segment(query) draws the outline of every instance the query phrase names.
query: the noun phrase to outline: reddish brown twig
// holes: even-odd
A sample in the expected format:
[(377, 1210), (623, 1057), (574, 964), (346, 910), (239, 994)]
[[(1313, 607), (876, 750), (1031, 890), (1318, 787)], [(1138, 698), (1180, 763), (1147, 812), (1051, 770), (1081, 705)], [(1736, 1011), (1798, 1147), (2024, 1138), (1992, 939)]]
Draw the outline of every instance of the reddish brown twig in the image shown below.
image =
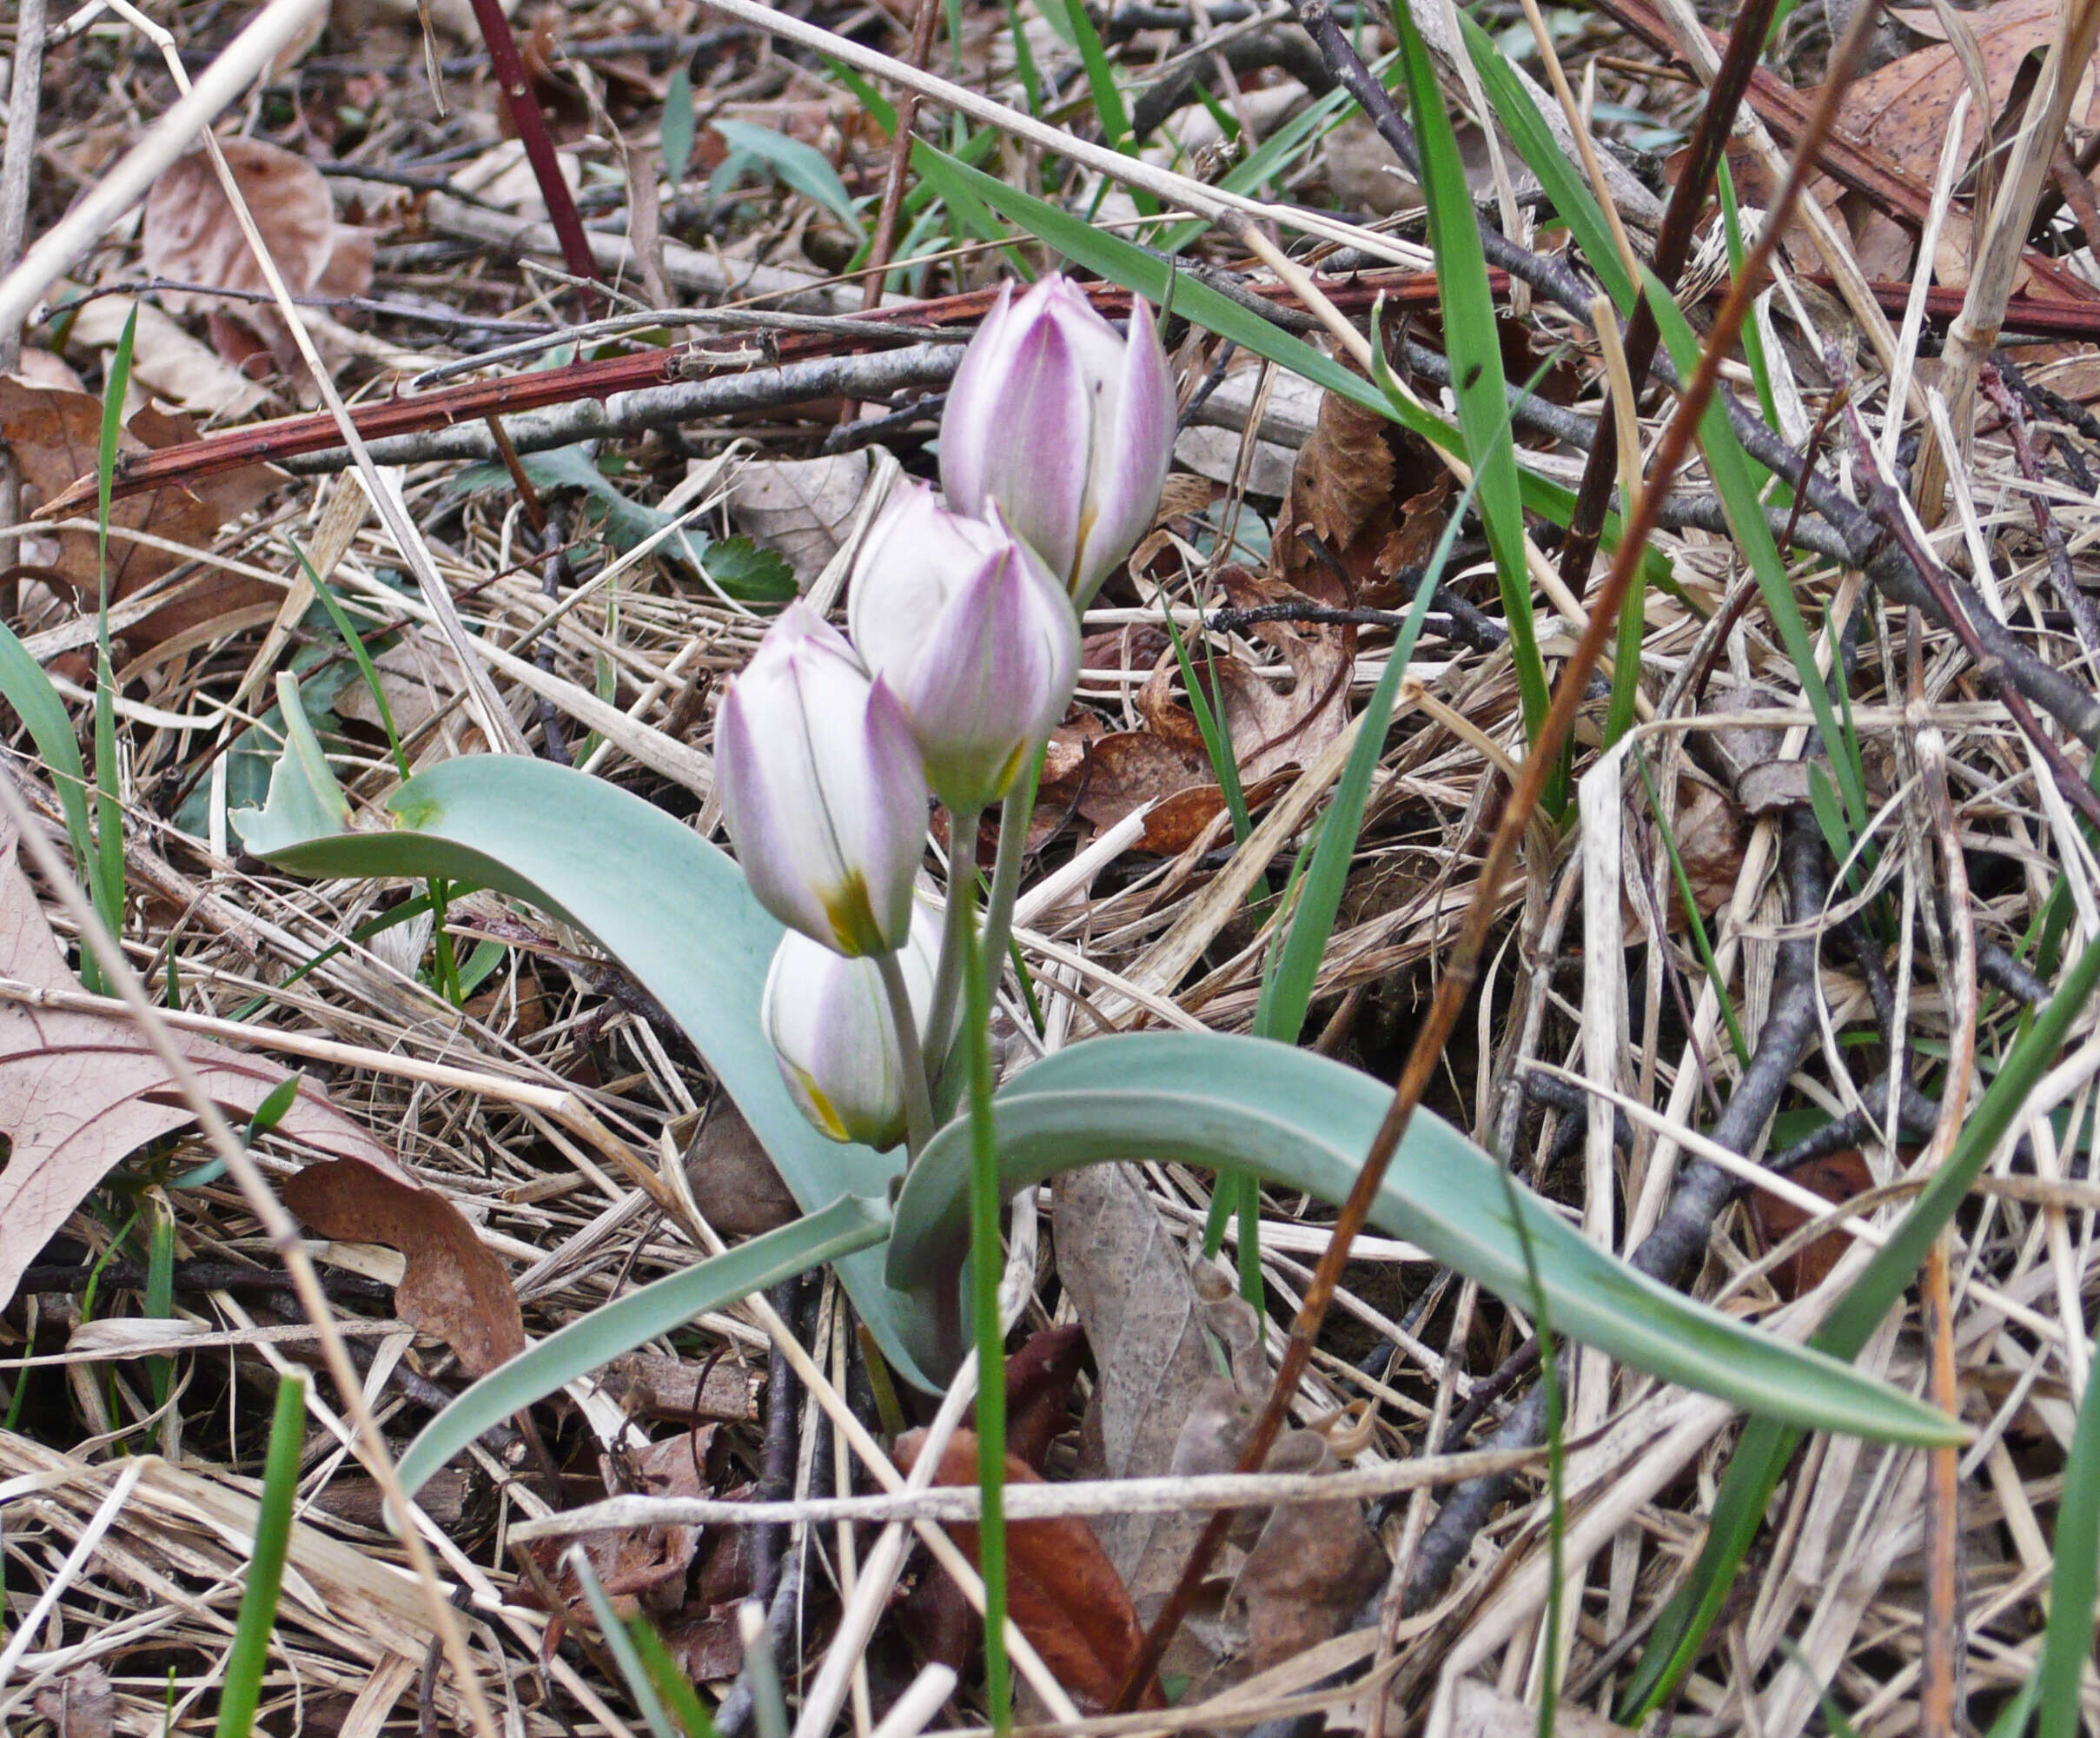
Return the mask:
[(521, 143), (547, 209), (549, 221), (558, 237), (566, 268), (573, 275), (592, 282), (604, 281), (564, 176), (545, 117), (500, 0), (470, 0), (510, 121)]
[[(879, 305), (895, 238), (912, 145), (918, 92), (908, 86), (897, 92), (894, 135), (868, 262), (870, 269), (865, 289), (864, 308), (871, 309)], [(918, 0), (907, 52), (909, 64), (923, 70), (931, 52), (934, 28), (941, 10), (941, 0)]]
[[(1279, 1433), (1353, 1247), (1476, 980), (1479, 964), (1518, 849), (1551, 772), (1557, 766), (1604, 647), (1615, 633), (1620, 609), (1679, 468), (1691, 450), (1696, 430), (1749, 311), (1752, 294), (1810, 174), (1877, 11), (1863, 6), (1832, 59), (1832, 69), (1772, 214), (1728, 293), (1664, 434), (1608, 574), (1594, 596), (1587, 626), (1560, 677), (1548, 713), (1528, 752), (1480, 869), (1475, 891), (1427, 1015), (1419, 1027), (1390, 1104), (1340, 1213), (1295, 1318), (1280, 1368), (1241, 1456), (1240, 1469), (1259, 1469)], [(1221, 1509), (1208, 1522), (1176, 1588), (1151, 1626), (1117, 1705), (1131, 1710), (1147, 1688), (1234, 1520), (1234, 1511)]]
[[(1731, 36), (1685, 163), (1673, 189), (1652, 263), (1656, 278), (1673, 289), (1686, 262), (1740, 103), (1766, 36), (1778, 0), (1751, 0)], [(1576, 596), (1587, 587), (1614, 481), (1616, 405), (1608, 393), (1600, 413), (1600, 431), (1584, 469), (1560, 561), (1561, 578)], [(1643, 296), (1634, 308), (1623, 341), (1626, 362), (1636, 401), (1647, 377), (1660, 335), (1651, 304)]]
[[(715, 368), (748, 366), (742, 342), (733, 335), (719, 342), (728, 360), (717, 363), (708, 345), (598, 358), (353, 407), (350, 420), (367, 441), (494, 416), (500, 416), (703, 376)], [(181, 486), (223, 471), (339, 448), (342, 436), (332, 415), (321, 413), (247, 425), (155, 451), (120, 454), (113, 483), (114, 499), (162, 487)], [(778, 361), (785, 362), (879, 347), (898, 342), (884, 327), (965, 325), (983, 317), (997, 293), (988, 289), (839, 318), (868, 328), (865, 340), (851, 331), (784, 332), (773, 335)], [(1332, 288), (1331, 297), (1345, 308), (1365, 309), (1381, 292), (1395, 306), (1430, 305), (1435, 298), (1433, 274), (1399, 272), (1363, 275)], [(41, 517), (63, 517), (92, 506), (96, 488), (92, 476), (82, 479), (38, 511)], [(1095, 305), (1108, 316), (1127, 314), (1130, 294), (1116, 286), (1096, 282), (1085, 287)], [(1279, 285), (1254, 285), (1254, 291), (1280, 306), (1295, 306), (1295, 298)], [(1506, 277), (1494, 274), (1496, 288), (1507, 289)]]

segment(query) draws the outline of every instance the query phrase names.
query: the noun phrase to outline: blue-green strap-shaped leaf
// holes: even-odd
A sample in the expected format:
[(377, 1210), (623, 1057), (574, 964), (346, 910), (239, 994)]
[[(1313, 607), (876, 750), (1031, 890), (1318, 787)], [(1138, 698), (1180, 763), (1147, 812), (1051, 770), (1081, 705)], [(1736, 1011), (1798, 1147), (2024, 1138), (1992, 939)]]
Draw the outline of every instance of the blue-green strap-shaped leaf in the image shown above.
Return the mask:
[(400, 1463), (399, 1474), (409, 1495), (482, 1432), (573, 1381), (706, 1312), (724, 1308), (766, 1288), (880, 1242), (890, 1228), (890, 1212), (883, 1202), (847, 1195), (821, 1211), (634, 1290), (584, 1315), (474, 1383), (441, 1411), (419, 1435)]
[[(1462, 1135), (1428, 1112), (1418, 1110), (1373, 1208), (1372, 1222), (1503, 1297), (1521, 1302), (1531, 1288), (1510, 1203), (1519, 1202), (1555, 1330), (1646, 1373), (1721, 1397), (1763, 1416), (1905, 1443), (1944, 1444), (1965, 1439), (1958, 1422), (1839, 1361), (1760, 1333), (1661, 1285), (1588, 1242), (1528, 1191), (1507, 1191), (1500, 1168)], [(1148, 1158), (1254, 1171), (1274, 1183), (1337, 1202), (1346, 1195), (1390, 1098), (1381, 1083), (1317, 1054), (1253, 1038), (1179, 1033), (1136, 1035), (1078, 1045), (1028, 1069), (1002, 1091), (997, 1106), (1003, 1185), (1010, 1192), (1068, 1169), (1108, 1160)], [(967, 1132), (951, 1125), (923, 1151), (898, 1200), (888, 1264), (891, 1284), (954, 1287), (967, 1245)], [(933, 1343), (918, 1348), (921, 1363), (951, 1363), (950, 1349)], [(952, 1304), (916, 1315), (915, 1323), (950, 1318)]]
[[(308, 813), (303, 804), (279, 805), (280, 782), (312, 783), (318, 775), (303, 758), (288, 754), (274, 776), (269, 808), (235, 814), (248, 848), (294, 873), (333, 877), (440, 877), (509, 892), (578, 925), (618, 958), (679, 1025), (744, 1115), (800, 1206), (812, 1214), (848, 1194), (884, 1198), (902, 1157), (831, 1142), (809, 1125), (789, 1096), (758, 1018), (764, 980), (782, 929), (752, 899), (735, 863), (675, 819), (622, 788), (572, 769), (514, 756), (470, 757), (447, 762), (402, 784), (388, 804), (401, 825), (390, 830), (334, 833), (302, 839), (279, 818)], [(862, 1253), (838, 1264), (842, 1280), (884, 1351), (909, 1382), (929, 1385), (905, 1350), (898, 1317), (914, 1306), (884, 1284), (879, 1256)]]

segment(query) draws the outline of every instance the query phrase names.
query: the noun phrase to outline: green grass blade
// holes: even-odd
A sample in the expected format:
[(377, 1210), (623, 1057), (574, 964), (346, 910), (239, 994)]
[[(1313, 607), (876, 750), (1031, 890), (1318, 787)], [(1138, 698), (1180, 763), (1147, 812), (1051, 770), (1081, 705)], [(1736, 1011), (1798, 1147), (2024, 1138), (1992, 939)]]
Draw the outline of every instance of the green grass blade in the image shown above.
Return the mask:
[[(1700, 422), (1699, 441), (1716, 492), (1719, 494), (1737, 547), (1754, 575), (1772, 622), (1796, 671), (1839, 784), (1851, 826), (1846, 839), (1865, 826), (1870, 812), (1855, 739), (1842, 727), (1816, 666), (1812, 645), (1777, 544), (1765, 519), (1748, 460), (1721, 404), (1711, 403)], [(1651, 272), (1645, 275), (1648, 299), (1673, 362), (1687, 378), (1699, 363), (1699, 342), (1673, 298)]]
[[(1951, 1154), (1809, 1343), (1812, 1348), (1838, 1358), (1854, 1359), (1909, 1285), (1931, 1244), (1949, 1222), (2100, 984), (2100, 939), (2086, 947), (2054, 995), (2015, 1043), (1959, 1134)], [(1620, 1721), (1633, 1724), (1668, 1697), (1696, 1661), (1708, 1630), (1720, 1609), (1801, 1432), (1791, 1426), (1759, 1419), (1745, 1431), (1721, 1483), (1706, 1542), (1686, 1580), (1666, 1605), (1621, 1703)]]
[(638, 1610), (626, 1627), (643, 1670), (667, 1713), (675, 1720), (685, 1738), (716, 1738), (716, 1728), (711, 1714), (645, 1613)]
[(88, 782), (73, 722), (50, 678), (10, 628), (0, 621), (0, 693), (23, 721), (54, 785), (83, 886), (93, 887), (95, 857), (87, 795)]
[[(1214, 774), (1231, 819), (1235, 845), (1243, 845), (1252, 829), (1235, 751), (1223, 720), (1219, 717), (1198, 680), (1185, 643), (1169, 608), (1163, 601), (1163, 619), (1175, 653), (1189, 705)], [(1258, 878), (1249, 892), (1250, 902), (1267, 897), (1266, 876)], [(1205, 661), (1209, 662), (1207, 640)]]
[(254, 1727), (288, 1549), (304, 1432), (304, 1380), (288, 1375), (280, 1381), (267, 1452), (263, 1485), (257, 1513), (256, 1531), (220, 1700), (215, 1738), (248, 1738)]
[(626, 1625), (621, 1622), (586, 1554), (580, 1546), (572, 1546), (564, 1555), (564, 1561), (582, 1589), (600, 1631), (636, 1706), (654, 1738), (679, 1738), (679, 1730), (659, 1695), (654, 1682)]
[(98, 590), (95, 720), (96, 762), (96, 847), (89, 879), (91, 894), (99, 916), (112, 934), (121, 934), (124, 897), (123, 819), (116, 742), (116, 695), (109, 626), (110, 600), (107, 554), (115, 468), (136, 341), (137, 308), (133, 306), (106, 372), (97, 458), (97, 522)]
[(1361, 715), (1358, 735), (1328, 806), (1282, 949), (1258, 1001), (1252, 1030), (1259, 1037), (1295, 1045), (1300, 1037), (1359, 838), (1370, 790), (1402, 680), (1433, 596), (1443, 573), (1474, 488), (1470, 485), (1447, 520), (1389, 656), (1388, 662)]
[(389, 702), (370, 653), (341, 600), (314, 567), (304, 549), (288, 534), (286, 539), (315, 594), (355, 663), (380, 719), (399, 773), (404, 780), (414, 772), (397, 729)]
[(1529, 93), (1487, 33), (1461, 9), (1457, 14), (1463, 39), (1489, 103), (1527, 166), (1535, 174), (1560, 218), (1566, 222), (1587, 262), (1623, 316), (1632, 315), (1637, 292), (1618, 249), (1606, 219), (1580, 167), (1570, 162)]
[(400, 1462), (401, 1480), (411, 1496), (440, 1468), (483, 1431), (574, 1380), (695, 1317), (882, 1240), (890, 1229), (890, 1211), (880, 1200), (847, 1194), (825, 1209), (639, 1289), (575, 1319), (467, 1388), (425, 1427)]
[(1478, 475), (1477, 510), (1494, 558), (1528, 740), (1535, 740), (1550, 703), (1549, 689), (1537, 644), (1517, 465), (1509, 431), (1508, 402), (1497, 323), (1475, 209), (1456, 137), (1432, 63), (1411, 16), (1408, 0), (1397, 0), (1393, 10), (1420, 154), (1428, 230), (1466, 456)]

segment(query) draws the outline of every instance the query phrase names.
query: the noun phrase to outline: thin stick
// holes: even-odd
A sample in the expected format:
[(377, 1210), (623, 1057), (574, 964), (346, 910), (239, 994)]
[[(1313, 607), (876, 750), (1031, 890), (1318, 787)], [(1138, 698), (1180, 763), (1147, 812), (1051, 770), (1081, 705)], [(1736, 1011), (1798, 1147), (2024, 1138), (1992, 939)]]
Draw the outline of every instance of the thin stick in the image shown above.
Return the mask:
[(268, 5), (117, 163), (93, 180), (79, 201), (0, 282), (0, 331), (20, 327), (46, 290), (109, 231), (158, 176), (221, 111), (241, 96), (256, 76), (313, 21), (326, 0), (269, 0)]
[[(262, 1051), (271, 1051), (401, 1078), (533, 1107), (560, 1118), (575, 1114), (579, 1105), (575, 1093), (496, 1074), (423, 1060), (394, 1052), (212, 1017), (168, 1010), (161, 1016), (169, 1026)], [(119, 1017), (129, 1012), (122, 999), (0, 977), (0, 1000), (63, 1011)]]
[[(868, 274), (864, 289), (864, 309), (872, 310), (882, 302), (883, 287), (894, 246), (911, 149), (918, 92), (911, 87), (900, 87), (895, 108), (895, 129), (877, 222), (868, 256)], [(908, 45), (909, 63), (916, 70), (924, 70), (930, 55), (934, 29), (941, 10), (941, 0), (919, 0)]]
[[(1358, 1235), (1477, 978), (1479, 963), (1520, 843), (1580, 708), (1672, 481), (1690, 451), (1699, 421), (1715, 390), (1722, 362), (1735, 343), (1751, 305), (1751, 286), (1765, 269), (1800, 194), (1876, 15), (1873, 7), (1863, 7), (1842, 43), (1772, 215), (1724, 303), (1654, 456), (1652, 480), (1634, 506), (1610, 573), (1596, 594), (1587, 627), (1554, 690), (1553, 699), (1479, 871), (1474, 898), (1428, 1014), (1419, 1027), (1394, 1096), (1303, 1297), (1276, 1376), (1242, 1453), (1241, 1470), (1258, 1470), (1279, 1433)], [(1178, 1584), (1153, 1623), (1118, 1700), (1119, 1708), (1134, 1708), (1183, 1620), (1235, 1517), (1222, 1510), (1208, 1522)]]
[[(1322, 1474), (1226, 1474), (1024, 1484), (1009, 1488), (1005, 1500), (1009, 1520), (1033, 1520), (1074, 1516), (1159, 1514), (1245, 1505), (1367, 1500), (1539, 1464), (1542, 1449), (1420, 1456), (1368, 1468)], [(811, 1524), (920, 1521), (975, 1524), (980, 1516), (979, 1494), (973, 1486), (924, 1488), (921, 1481), (905, 1493), (806, 1499), (769, 1503), (679, 1497), (620, 1496), (513, 1525), (508, 1536), (518, 1542), (593, 1532), (675, 1525)]]

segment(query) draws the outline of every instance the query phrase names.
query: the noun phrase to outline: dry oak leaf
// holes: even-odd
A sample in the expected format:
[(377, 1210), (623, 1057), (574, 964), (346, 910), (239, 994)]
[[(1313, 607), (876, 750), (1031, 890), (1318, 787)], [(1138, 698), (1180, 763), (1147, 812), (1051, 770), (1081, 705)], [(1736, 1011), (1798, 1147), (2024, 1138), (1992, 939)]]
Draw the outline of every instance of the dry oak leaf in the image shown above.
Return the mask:
[[(1009, 1613), (1052, 1673), (1082, 1708), (1105, 1710), (1113, 1706), (1144, 1638), (1124, 1583), (1082, 1516), (1010, 1522), (1008, 1529)], [(947, 1445), (932, 1483), (941, 1486), (969, 1486), (977, 1483), (977, 1443), (973, 1432), (957, 1430)], [(896, 1454), (899, 1468), (909, 1471), (925, 1440), (924, 1430), (900, 1437)], [(1027, 1463), (1008, 1455), (1005, 1473), (1009, 1484), (1045, 1483)], [(974, 1565), (977, 1560), (977, 1529), (959, 1524), (951, 1529), (957, 1543)], [(1164, 1700), (1155, 1682), (1143, 1706), (1163, 1708)]]
[[(12, 450), (27, 484), (49, 502), (81, 478), (93, 478), (97, 463), (103, 406), (89, 394), (0, 378), (0, 438)], [(112, 502), (110, 524), (190, 549), (209, 549), (221, 525), (250, 509), (275, 484), (274, 475), (266, 467), (252, 465), (203, 481), (195, 491), (169, 487)], [(178, 595), (122, 631), (123, 640), (136, 653), (230, 614), (281, 602), (282, 592), (275, 587), (210, 568), (182, 583)], [(112, 601), (123, 602), (184, 563), (185, 555), (123, 535), (111, 535), (108, 544), (109, 578)], [(97, 537), (90, 529), (59, 532), (59, 558), (53, 576), (91, 600), (99, 591)], [(120, 437), (120, 452), (139, 452), (192, 439), (196, 430), (189, 418), (148, 408), (136, 414)]]
[[(1251, 785), (1288, 766), (1309, 764), (1347, 726), (1348, 685), (1353, 668), (1355, 631), (1353, 627), (1267, 621), (1253, 625), (1249, 634), (1282, 654), (1295, 678), (1288, 687), (1276, 685), (1235, 657), (1216, 660), (1217, 678), (1223, 693), (1224, 721), (1238, 761), (1242, 784)], [(1226, 567), (1219, 575), (1232, 608), (1249, 609), (1279, 604), (1310, 605), (1315, 600), (1281, 582), (1260, 579), (1238, 567)]]
[[(10, 1299), (24, 1270), (108, 1172), (142, 1145), (188, 1126), (195, 1118), (160, 1060), (129, 1019), (0, 1001), (0, 1130), (12, 1144), (0, 1174), (0, 1307)], [(35, 988), (78, 991), (32, 887), (17, 862), (17, 836), (0, 827), (0, 975)], [(403, 1171), (388, 1151), (304, 1079), (277, 1130), (281, 1135), (333, 1158), (347, 1160), (414, 1200), (433, 1220), (458, 1211)], [(172, 1036), (215, 1104), (235, 1118), (250, 1118), (287, 1077), (284, 1066), (195, 1035)]]
[(468, 1376), (482, 1376), (526, 1349), (520, 1308), (504, 1263), (478, 1237), (454, 1205), (418, 1182), (382, 1174), (368, 1164), (345, 1159), (310, 1164), (284, 1183), (281, 1191), (287, 1206), (308, 1226), (325, 1237), (345, 1242), (379, 1243), (398, 1250), (407, 1267), (394, 1295), (400, 1318), (451, 1345)]
[[(1894, 15), (1919, 35), (1938, 39), (1858, 80), (1848, 90), (1839, 107), (1839, 124), (1919, 181), (1930, 185), (1936, 173), (1955, 100), (1969, 83), (1959, 56), (1933, 10), (1899, 10)], [(1964, 121), (1961, 158), (1965, 168), (1987, 129), (1994, 127), (2028, 56), (2047, 50), (2056, 36), (2058, 0), (1997, 0), (1997, 3), (1964, 15), (1977, 40), (1993, 107), (1992, 112), (1979, 113), (1973, 103)], [(2100, 92), (2096, 92), (2094, 68), (2083, 68), (2070, 109), (2074, 123), (2100, 124)]]
[[(268, 302), (229, 302), (211, 290), (235, 290), (266, 295), (270, 289), (208, 154), (199, 151), (180, 158), (160, 174), (147, 194), (141, 243), (145, 268), (152, 277), (199, 289), (163, 289), (157, 294), (171, 313), (200, 308), (223, 322), (246, 325), (269, 343), (282, 366), (295, 361), (281, 314)], [(259, 140), (235, 137), (219, 142), (233, 179), (289, 293), (353, 296), (368, 287), (373, 271), (373, 239), (368, 232), (337, 222), (327, 183), (313, 164), (294, 153)]]

